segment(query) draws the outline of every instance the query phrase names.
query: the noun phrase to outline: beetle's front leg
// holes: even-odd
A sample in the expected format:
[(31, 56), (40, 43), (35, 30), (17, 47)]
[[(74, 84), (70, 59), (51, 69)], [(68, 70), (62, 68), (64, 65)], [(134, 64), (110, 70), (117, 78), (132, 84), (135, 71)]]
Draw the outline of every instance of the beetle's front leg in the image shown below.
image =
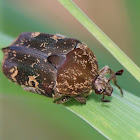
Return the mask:
[[(107, 66), (103, 67), (100, 71), (100, 73), (103, 77), (104, 76), (108, 74), (112, 75), (111, 76), (115, 74), (115, 73), (115, 72), (110, 69), (109, 66)], [(117, 79), (115, 75), (112, 79), (112, 80), (114, 84), (114, 85), (118, 87), (120, 91), (122, 96), (123, 96), (123, 94), (122, 90), (118, 84), (117, 83)], [(121, 75), (123, 73), (119, 74), (116, 74), (117, 75)], [(119, 71), (118, 70), (118, 72), (119, 72)]]
[(109, 102), (111, 101), (107, 100), (104, 99), (105, 95), (103, 93), (103, 96), (101, 100), (103, 102)]
[[(112, 75), (112, 74), (116, 73), (110, 69), (109, 66), (106, 66), (104, 67), (100, 70), (100, 74), (103, 76), (107, 75), (108, 74)], [(114, 78), (116, 78), (115, 76)]]

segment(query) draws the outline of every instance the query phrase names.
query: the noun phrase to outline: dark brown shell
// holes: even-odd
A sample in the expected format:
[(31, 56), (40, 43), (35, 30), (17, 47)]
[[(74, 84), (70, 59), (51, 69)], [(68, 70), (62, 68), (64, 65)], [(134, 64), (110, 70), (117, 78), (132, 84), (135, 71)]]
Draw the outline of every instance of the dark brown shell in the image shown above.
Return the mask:
[[(60, 35), (55, 35), (35, 32), (33, 33), (24, 33), (19, 36), (10, 46), (3, 49), (4, 54), (4, 58), (2, 68), (3, 72), (8, 78), (22, 86), (33, 87), (39, 90), (45, 95), (51, 97), (56, 91), (64, 95), (69, 95), (73, 96), (78, 94), (82, 94), (92, 89), (93, 83), (98, 75), (98, 66), (97, 61), (95, 56), (89, 48), (78, 40), (64, 37)], [(55, 87), (55, 92), (53, 91)]]

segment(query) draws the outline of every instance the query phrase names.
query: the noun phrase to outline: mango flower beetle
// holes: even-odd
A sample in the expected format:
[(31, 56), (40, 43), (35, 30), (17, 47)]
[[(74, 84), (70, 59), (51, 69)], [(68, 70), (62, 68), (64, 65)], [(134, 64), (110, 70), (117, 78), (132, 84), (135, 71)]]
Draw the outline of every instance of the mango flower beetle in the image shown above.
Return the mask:
[[(97, 61), (96, 57), (90, 49), (83, 43), (76, 39), (68, 38), (64, 36), (56, 34), (57, 35), (35, 32), (31, 32), (27, 33), (22, 33), (11, 45), (7, 47), (2, 49), (4, 56), (2, 67), (3, 73), (7, 77), (12, 81), (20, 85), (24, 90), (40, 94), (45, 96), (54, 98), (54, 103), (64, 103), (68, 101), (73, 98), (82, 104), (86, 104), (86, 97), (91, 94), (93, 89), (97, 94), (103, 94), (101, 101), (104, 102), (110, 102), (104, 99), (105, 95), (111, 96), (113, 89), (109, 82), (112, 80), (115, 85), (119, 88), (122, 95), (124, 95), (119, 85), (117, 84), (116, 75), (122, 75), (123, 71), (124, 70), (120, 70), (114, 73), (108, 66), (106, 66), (100, 70)], [(108, 74), (110, 74), (110, 78), (105, 77)]]

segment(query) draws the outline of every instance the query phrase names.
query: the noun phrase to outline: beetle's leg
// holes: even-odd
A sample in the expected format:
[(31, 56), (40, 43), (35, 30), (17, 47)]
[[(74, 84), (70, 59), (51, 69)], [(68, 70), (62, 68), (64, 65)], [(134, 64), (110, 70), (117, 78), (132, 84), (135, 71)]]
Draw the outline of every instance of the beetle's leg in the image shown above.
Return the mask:
[[(103, 76), (107, 75), (108, 74), (112, 75), (113, 74), (115, 73), (108, 67), (110, 66), (106, 66), (104, 67), (100, 70), (100, 74)], [(114, 78), (115, 78), (115, 77), (114, 76)]]
[(108, 100), (104, 100), (105, 95), (104, 94), (101, 100), (103, 102), (111, 102)]
[(76, 96), (73, 98), (82, 104), (86, 104), (86, 98), (82, 96)]
[(54, 103), (61, 104), (66, 102), (70, 100), (72, 98), (68, 96), (63, 96), (62, 98), (56, 99), (55, 98)]
[[(100, 71), (100, 73), (103, 77), (104, 76), (108, 74), (110, 74), (112, 76), (115, 72), (111, 70), (108, 66), (103, 67)], [(114, 84), (114, 85), (118, 87), (120, 91), (122, 96), (123, 96), (123, 94), (122, 90), (118, 84), (117, 83), (117, 79), (115, 75), (112, 79), (112, 80)]]
[(40, 90), (34, 87), (30, 87), (22, 85), (20, 86), (26, 91), (35, 93), (39, 94), (43, 94), (44, 93)]

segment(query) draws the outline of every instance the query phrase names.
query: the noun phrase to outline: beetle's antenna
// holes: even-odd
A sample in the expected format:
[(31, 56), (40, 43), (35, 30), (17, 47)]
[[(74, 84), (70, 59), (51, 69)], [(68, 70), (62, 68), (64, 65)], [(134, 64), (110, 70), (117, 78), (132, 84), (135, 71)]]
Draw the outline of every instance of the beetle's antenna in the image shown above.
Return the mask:
[(108, 80), (109, 83), (111, 79), (112, 80), (116, 75), (122, 75), (123, 71), (124, 70), (120, 70), (118, 71), (111, 75), (111, 76)]
[[(107, 83), (111, 81), (109, 80), (111, 80), (117, 75), (122, 75), (123, 71), (124, 70), (120, 70), (111, 75), (111, 77), (109, 78)], [(123, 95), (123, 94), (122, 90), (119, 85), (118, 85), (116, 80), (113, 80), (114, 84), (120, 89), (121, 95), (122, 97)]]

